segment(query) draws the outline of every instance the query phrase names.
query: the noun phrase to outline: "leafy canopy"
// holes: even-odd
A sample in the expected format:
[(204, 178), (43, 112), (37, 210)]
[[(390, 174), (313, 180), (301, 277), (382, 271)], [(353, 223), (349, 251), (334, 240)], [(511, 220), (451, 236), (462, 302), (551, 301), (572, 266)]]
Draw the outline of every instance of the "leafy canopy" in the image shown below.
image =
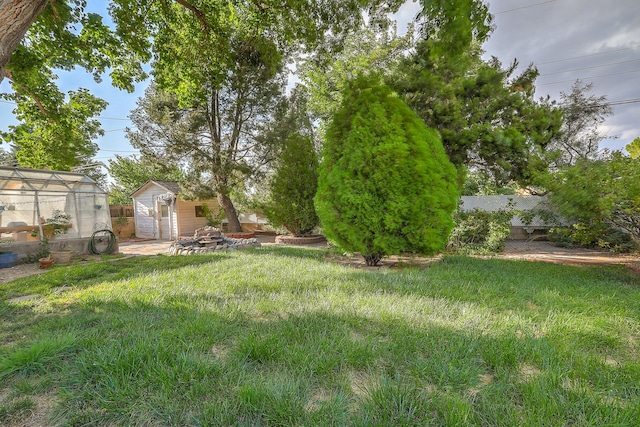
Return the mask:
[(427, 128), (411, 109), (387, 87), (370, 77), (361, 77), (351, 83), (343, 96), (342, 106), (335, 115), (327, 130), (319, 176), (318, 190), (315, 200), (317, 211), (327, 236), (345, 249), (363, 254), (368, 264), (375, 264), (382, 256), (404, 252), (431, 254), (441, 250), (453, 225), (452, 214), (456, 207), (457, 196), (456, 171), (447, 158), (436, 132)]
[(640, 158), (640, 137), (636, 138), (631, 142), (625, 148), (629, 154), (633, 159), (637, 159)]
[[(47, 2), (33, 23), (26, 21), (22, 24), (28, 28), (22, 41), (11, 54), (9, 62), (0, 66), (0, 78), (5, 77), (9, 80), (13, 92), (0, 94), (0, 98), (17, 103), (14, 113), (20, 123), (2, 133), (2, 139), (12, 144), (18, 161), (22, 166), (45, 167), (63, 170), (85, 163), (96, 153), (97, 147), (92, 141), (102, 133), (99, 122), (95, 119), (106, 106), (105, 102), (82, 88), (63, 94), (57, 86), (55, 70), (69, 71), (79, 66), (93, 74), (95, 80), (100, 82), (103, 74), (109, 70), (113, 85), (132, 92), (134, 83), (146, 77), (141, 64), (149, 60), (149, 54), (142, 49), (134, 49), (98, 15), (85, 12), (86, 2), (81, 0), (53, 0)], [(19, 10), (40, 7), (41, 2), (34, 2), (30, 5), (22, 4)]]
[[(259, 56), (260, 61), (274, 67), (282, 66), (282, 60), (294, 50), (312, 50), (320, 45), (326, 34), (343, 35), (361, 21), (363, 10), (380, 13), (394, 12), (403, 2), (376, 0), (295, 0), (284, 5), (276, 0), (233, 2), (221, 0), (112, 0), (108, 6), (113, 25), (96, 14), (86, 12), (86, 0), (53, 0), (46, 1), (21, 2), (20, 9), (29, 12), (19, 16), (27, 34), (17, 48), (0, 36), (0, 80), (6, 76), (10, 81), (14, 93), (1, 95), (19, 104), (16, 113), (23, 126), (8, 131), (2, 136), (18, 149), (29, 142), (24, 139), (24, 129), (35, 129), (47, 122), (52, 124), (50, 132), (41, 132), (40, 139), (51, 144), (55, 140), (64, 142), (70, 133), (84, 137), (81, 153), (89, 152), (96, 133), (87, 132), (77, 120), (81, 115), (70, 108), (60, 109), (61, 98), (74, 105), (79, 101), (64, 97), (56, 85), (55, 69), (70, 70), (80, 66), (92, 73), (97, 82), (108, 71), (114, 86), (132, 92), (134, 83), (147, 78), (143, 65), (150, 62), (155, 80), (163, 89), (177, 95), (181, 106), (193, 106), (208, 99), (208, 88), (220, 89), (226, 85), (230, 69), (236, 64), (238, 55)], [(58, 167), (67, 169), (83, 161), (82, 157), (57, 159), (58, 151), (53, 150), (45, 155), (38, 156), (39, 161), (46, 157)], [(82, 110), (91, 109), (97, 114), (101, 110), (99, 101), (84, 96)], [(9, 62), (4, 63), (5, 51), (11, 55)], [(68, 146), (77, 145), (77, 139)]]
[(561, 214), (584, 229), (583, 244), (595, 243), (611, 229), (621, 229), (630, 234), (636, 242), (640, 242), (640, 160), (628, 157), (619, 152), (614, 152), (596, 161), (580, 160), (574, 165), (558, 172), (548, 186), (551, 194), (551, 201)]

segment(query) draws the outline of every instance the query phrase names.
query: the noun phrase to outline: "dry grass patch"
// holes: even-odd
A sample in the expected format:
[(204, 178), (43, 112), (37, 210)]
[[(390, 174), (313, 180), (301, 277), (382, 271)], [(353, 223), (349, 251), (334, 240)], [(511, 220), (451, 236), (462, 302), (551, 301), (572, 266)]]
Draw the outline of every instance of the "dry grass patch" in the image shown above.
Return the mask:
[(2, 403), (2, 408), (0, 411), (0, 425), (7, 427), (47, 427), (53, 425), (48, 421), (51, 410), (58, 402), (54, 393), (49, 393), (38, 395), (32, 395), (28, 397), (17, 399), (6, 399), (6, 395), (1, 399)]

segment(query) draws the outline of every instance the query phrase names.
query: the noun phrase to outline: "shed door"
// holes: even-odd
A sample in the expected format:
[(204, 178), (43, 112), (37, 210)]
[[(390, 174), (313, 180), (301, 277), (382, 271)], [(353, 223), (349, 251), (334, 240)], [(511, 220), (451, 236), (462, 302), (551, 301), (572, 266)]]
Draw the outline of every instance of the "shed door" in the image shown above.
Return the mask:
[(169, 206), (162, 204), (158, 202), (158, 222), (160, 234), (159, 238), (164, 240), (171, 239), (171, 222), (169, 217), (170, 211)]

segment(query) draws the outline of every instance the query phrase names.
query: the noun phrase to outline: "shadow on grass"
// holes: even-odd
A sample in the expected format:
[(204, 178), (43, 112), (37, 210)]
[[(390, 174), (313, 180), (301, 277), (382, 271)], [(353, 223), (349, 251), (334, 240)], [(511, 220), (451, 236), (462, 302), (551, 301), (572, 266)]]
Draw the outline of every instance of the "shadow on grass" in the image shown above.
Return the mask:
[[(417, 326), (400, 317), (355, 315), (351, 312), (289, 314), (285, 311), (257, 313), (232, 310), (224, 300), (217, 300), (207, 309), (149, 303), (108, 301), (98, 304), (95, 300), (90, 303), (78, 302), (65, 306), (66, 316), (39, 326), (30, 340), (2, 351), (0, 375), (8, 384), (49, 378), (49, 389), (57, 389), (61, 400), (56, 410), (56, 424), (75, 425), (131, 424), (212, 425), (455, 425), (466, 419), (469, 425), (508, 425), (510, 420), (519, 420), (524, 424), (560, 424), (600, 425), (634, 415), (631, 403), (640, 397), (640, 391), (632, 385), (640, 380), (640, 373), (631, 374), (621, 367), (603, 366), (601, 371), (581, 368), (585, 356), (560, 349), (550, 339), (514, 335), (512, 330), (448, 327), (434, 323)], [(562, 378), (592, 384), (592, 394), (564, 385)], [(620, 400), (603, 412), (598, 395)], [(586, 413), (592, 417), (588, 424), (578, 422)]]
[(305, 259), (322, 260), (324, 259), (327, 253), (327, 249), (321, 248), (310, 248), (286, 246), (278, 246), (270, 245), (268, 246), (263, 246), (259, 248), (248, 249), (247, 252), (259, 255), (272, 255), (284, 257)]
[(71, 286), (83, 288), (102, 282), (129, 279), (146, 275), (152, 272), (163, 272), (193, 266), (197, 266), (215, 263), (227, 258), (230, 254), (217, 253), (209, 255), (137, 257), (108, 262), (103, 262), (80, 265), (59, 266), (45, 273), (18, 279), (0, 286), (0, 299), (7, 299), (15, 296), (31, 294), (46, 295), (63, 286)]

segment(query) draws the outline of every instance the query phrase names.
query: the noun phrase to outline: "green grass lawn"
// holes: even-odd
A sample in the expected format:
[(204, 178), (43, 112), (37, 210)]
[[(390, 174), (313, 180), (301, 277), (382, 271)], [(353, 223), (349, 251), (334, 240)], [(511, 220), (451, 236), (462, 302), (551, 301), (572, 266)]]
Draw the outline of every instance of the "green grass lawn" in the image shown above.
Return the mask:
[[(79, 426), (112, 425), (236, 426), (240, 425), (359, 426), (640, 426), (640, 278), (619, 267), (580, 267), (506, 260), (448, 257), (426, 269), (364, 271), (327, 262), (323, 251), (287, 248), (264, 248), (204, 256), (141, 258), (77, 267), (57, 267), (42, 277), (35, 276), (0, 285), (0, 425), (68, 425)], [(35, 292), (42, 297), (18, 304), (6, 302), (8, 298)], [(60, 286), (73, 287), (60, 293)]]

